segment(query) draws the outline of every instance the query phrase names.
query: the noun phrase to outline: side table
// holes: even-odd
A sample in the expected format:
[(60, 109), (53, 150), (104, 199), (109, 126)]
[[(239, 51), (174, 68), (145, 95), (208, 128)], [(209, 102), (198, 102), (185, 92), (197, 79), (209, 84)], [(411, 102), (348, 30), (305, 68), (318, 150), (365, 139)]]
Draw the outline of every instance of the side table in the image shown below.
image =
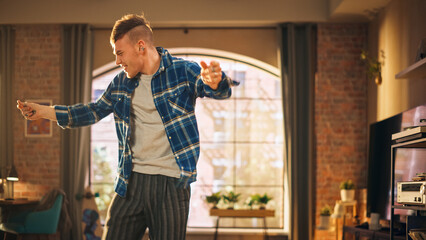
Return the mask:
[(19, 208), (20, 209), (30, 208), (33, 207), (39, 203), (39, 200), (32, 199), (32, 200), (25, 198), (18, 198), (14, 199), (0, 199), (1, 217), (1, 222), (2, 222), (6, 221), (9, 214)]
[(258, 210), (246, 210), (240, 209), (236, 210), (232, 209), (212, 209), (214, 208), (210, 209), (210, 216), (217, 216), (217, 219), (215, 231), (214, 240), (217, 240), (218, 231), (219, 225), (219, 221), (221, 217), (242, 218), (263, 218), (264, 226), (264, 240), (268, 240), (267, 229), (266, 221), (266, 217), (271, 217), (275, 216), (275, 210), (260, 209)]

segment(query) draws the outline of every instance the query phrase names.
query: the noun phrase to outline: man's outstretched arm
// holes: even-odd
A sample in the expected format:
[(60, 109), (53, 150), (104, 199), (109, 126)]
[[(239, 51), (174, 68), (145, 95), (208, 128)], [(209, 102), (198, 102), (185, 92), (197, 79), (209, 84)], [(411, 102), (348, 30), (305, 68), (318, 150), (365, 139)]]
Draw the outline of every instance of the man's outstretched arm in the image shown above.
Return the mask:
[(26, 119), (31, 120), (36, 120), (41, 118), (48, 119), (53, 121), (57, 121), (56, 117), (56, 113), (54, 107), (52, 106), (41, 105), (39, 104), (28, 102), (22, 102), (19, 100), (17, 100), (17, 107), (21, 112), (21, 113)]

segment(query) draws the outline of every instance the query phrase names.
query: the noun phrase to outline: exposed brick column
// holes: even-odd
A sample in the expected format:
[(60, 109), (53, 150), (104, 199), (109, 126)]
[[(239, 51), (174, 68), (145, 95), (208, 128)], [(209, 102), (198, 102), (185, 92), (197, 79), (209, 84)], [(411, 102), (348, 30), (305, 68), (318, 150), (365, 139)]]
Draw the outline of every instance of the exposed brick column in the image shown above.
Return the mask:
[[(340, 199), (339, 182), (351, 178), (359, 189), (366, 187), (367, 163), (367, 104), (367, 80), (364, 66), (360, 58), (361, 51), (366, 47), (367, 35), (367, 24), (334, 24), (326, 23), (318, 25), (318, 69), (315, 90), (315, 121), (316, 143), (316, 223), (319, 224), (319, 212), (322, 207), (327, 204), (334, 207), (336, 201)], [(335, 239), (334, 233), (323, 231), (316, 231), (316, 240)]]
[[(61, 29), (59, 25), (18, 25), (16, 28), (15, 49), (14, 98), (22, 100), (33, 99), (45, 99), (52, 100), (53, 104), (59, 104), (60, 94), (61, 54)], [(25, 137), (24, 128), (25, 121), (17, 109), (14, 113), (14, 161), (20, 178), (19, 182), (15, 184), (15, 197), (41, 197), (51, 189), (60, 185), (60, 130), (56, 125), (56, 123), (52, 123), (53, 134), (52, 137), (43, 137), (31, 138)]]

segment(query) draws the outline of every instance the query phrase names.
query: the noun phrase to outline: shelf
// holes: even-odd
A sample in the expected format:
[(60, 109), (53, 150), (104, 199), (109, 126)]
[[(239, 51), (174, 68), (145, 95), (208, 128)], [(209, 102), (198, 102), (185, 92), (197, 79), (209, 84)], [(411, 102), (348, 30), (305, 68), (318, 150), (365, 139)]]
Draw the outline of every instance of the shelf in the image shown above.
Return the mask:
[(409, 141), (393, 144), (392, 143), (392, 148), (426, 148), (426, 138), (424, 137), (422, 138), (421, 138)]
[(414, 64), (408, 67), (402, 71), (396, 74), (395, 77), (396, 79), (413, 78), (426, 78), (426, 58), (423, 59), (418, 61)]
[[(394, 166), (396, 151), (397, 148), (426, 148), (426, 138), (423, 132), (421, 138), (410, 140), (405, 142), (397, 143), (391, 145), (391, 191), (391, 209), (390, 232), (390, 240), (398, 239), (394, 234), (394, 209), (401, 209), (422, 212), (426, 211), (426, 205), (418, 206), (407, 206), (403, 205), (395, 204), (394, 199), (396, 194), (394, 190), (395, 185), (394, 180), (395, 182), (395, 166)], [(414, 70), (417, 69), (423, 69), (423, 77), (426, 77), (426, 59), (421, 60), (421, 67), (416, 64), (416, 68), (413, 67), (414, 65), (408, 68), (402, 72), (407, 76), (410, 74), (410, 78), (412, 76), (410, 72), (417, 72), (421, 70)], [(408, 233), (410, 228), (415, 226), (411, 223), (407, 222), (407, 227), (405, 231), (408, 239)], [(425, 221), (422, 217), (420, 221)]]
[(392, 207), (392, 208), (397, 209), (411, 210), (418, 211), (426, 211), (426, 207), (424, 206), (411, 206), (399, 205), (395, 205), (393, 206)]
[(266, 210), (250, 210), (240, 209), (236, 210), (232, 209), (212, 209), (214, 208), (210, 209), (210, 216), (229, 217), (243, 217), (254, 218), (273, 217), (275, 214), (275, 210), (270, 210), (264, 209)]

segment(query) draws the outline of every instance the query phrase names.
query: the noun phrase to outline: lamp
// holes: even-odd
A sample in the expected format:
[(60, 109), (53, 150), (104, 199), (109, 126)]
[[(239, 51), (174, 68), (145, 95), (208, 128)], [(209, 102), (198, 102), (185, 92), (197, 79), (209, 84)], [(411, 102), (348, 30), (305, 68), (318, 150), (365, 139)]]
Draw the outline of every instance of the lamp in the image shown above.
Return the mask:
[(7, 180), (10, 181), (14, 182), (19, 181), (19, 178), (15, 167), (12, 163), (12, 166), (7, 176)]
[(11, 192), (11, 198), (9, 199), (13, 199), (14, 197), (14, 182), (20, 181), (19, 180), (19, 178), (15, 167), (13, 163), (12, 166), (7, 175), (7, 180), (11, 182), (12, 186), (11, 190), (12, 194)]

